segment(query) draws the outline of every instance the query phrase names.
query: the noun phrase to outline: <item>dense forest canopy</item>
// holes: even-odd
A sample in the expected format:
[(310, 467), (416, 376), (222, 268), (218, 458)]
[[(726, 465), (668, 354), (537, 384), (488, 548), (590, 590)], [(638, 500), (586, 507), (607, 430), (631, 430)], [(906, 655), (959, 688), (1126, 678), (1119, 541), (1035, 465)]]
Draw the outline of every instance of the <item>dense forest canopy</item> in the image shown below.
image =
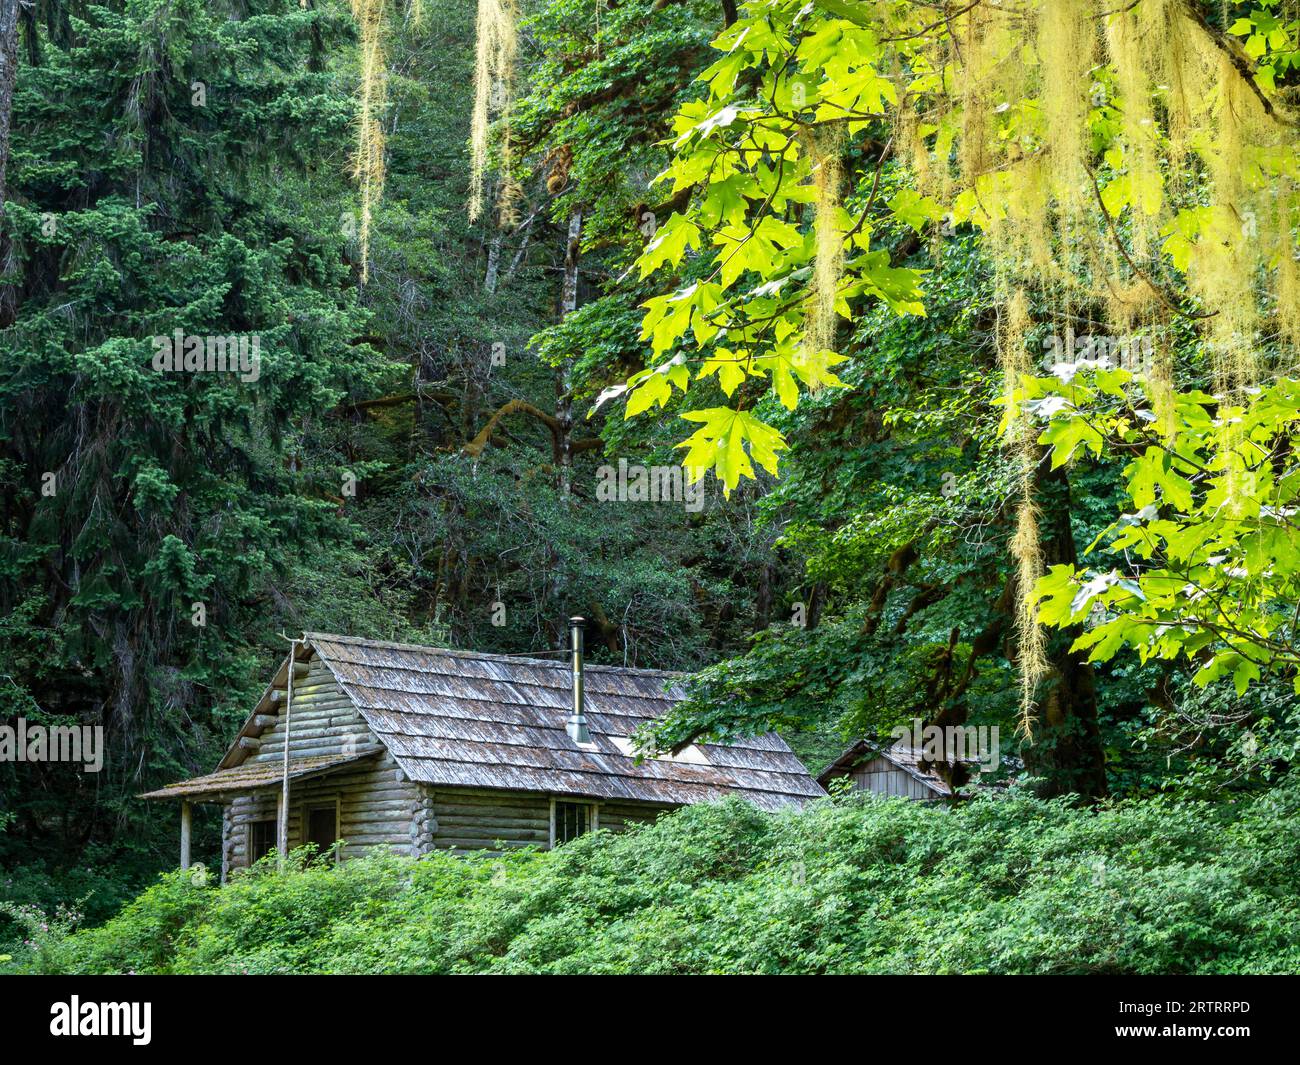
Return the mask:
[[(291, 637), (304, 629), (514, 653), (560, 648), (568, 614), (588, 616), (597, 660), (695, 672), (692, 697), (652, 738), (659, 745), (780, 728), (815, 772), (848, 741), (908, 722), (1000, 725), (1010, 774), (1043, 797), (1205, 796), (1264, 790), (1290, 768), (1300, 742), (1296, 426), (1300, 332), (1300, 10), (1293, 0), (1023, 0), (752, 0), (354, 0), (0, 0), (0, 717), (105, 727), (105, 770), (0, 762), (0, 872), (20, 898), (82, 898), (101, 914), (170, 859), (170, 826), (132, 797), (152, 785), (212, 767)], [(184, 367), (188, 341), (216, 337), (249, 356), (236, 372)]]

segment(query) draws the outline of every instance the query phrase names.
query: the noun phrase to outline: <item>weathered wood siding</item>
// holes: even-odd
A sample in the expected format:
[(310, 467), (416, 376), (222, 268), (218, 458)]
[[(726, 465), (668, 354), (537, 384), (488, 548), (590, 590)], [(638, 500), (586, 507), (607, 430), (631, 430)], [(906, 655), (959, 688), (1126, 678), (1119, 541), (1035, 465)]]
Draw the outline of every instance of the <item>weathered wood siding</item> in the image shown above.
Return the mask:
[[(330, 774), (291, 784), (288, 828), (290, 849), (304, 845), (304, 811), (308, 806), (325, 805), (337, 801), (339, 809), (339, 837), (345, 841), (344, 857), (356, 857), (376, 847), (390, 848), (406, 855), (422, 854), (419, 835), (421, 805), (418, 787), (410, 782), (390, 758), (376, 758)], [(264, 789), (252, 795), (240, 797), (228, 805), (223, 823), (223, 868), (228, 870), (247, 867), (252, 821), (276, 819), (279, 789)]]
[[(551, 838), (551, 797), (534, 793), (479, 789), (426, 787), (425, 793), (430, 814), (428, 842), (423, 850), (434, 849), (460, 854), (484, 851), (495, 852), (529, 846), (547, 849)], [(674, 808), (668, 805), (630, 802), (598, 802), (595, 825), (601, 830), (624, 831), (629, 824), (652, 821), (662, 812)]]
[(877, 757), (852, 768), (848, 773), (857, 788), (886, 796), (899, 796), (920, 800), (931, 800), (939, 797), (937, 793), (915, 777), (884, 759)]
[(433, 813), (431, 840), (433, 849), (464, 853), (486, 850), (497, 852), (531, 845), (544, 849), (549, 845), (550, 803), (546, 796), (506, 791), (429, 788)]
[(662, 813), (676, 808), (671, 806), (625, 802), (610, 802), (600, 804), (599, 828), (617, 832), (623, 831), (630, 825), (642, 823), (652, 823)]
[[(291, 757), (297, 757), (358, 752), (377, 745), (378, 741), (348, 697), (341, 691), (323, 662), (317, 657), (310, 662), (307, 677), (295, 680), (289, 723)], [(280, 712), (277, 722), (260, 734), (260, 746), (245, 759), (245, 764), (282, 759), (284, 746), (284, 713)]]
[[(388, 847), (413, 856), (425, 852), (421, 833), (428, 822), (421, 789), (406, 777), (388, 752), (316, 778), (291, 783), (288, 825), (290, 849), (304, 844), (304, 808), (337, 801), (339, 809), (339, 837), (346, 842), (344, 857), (361, 855), (376, 847)], [(378, 741), (319, 659), (314, 659), (306, 677), (295, 681), (289, 724), (290, 757), (362, 752), (378, 746)], [(248, 866), (251, 822), (276, 819), (279, 788), (266, 788), (232, 801), (223, 816), (223, 873)], [(261, 734), (261, 745), (249, 755), (245, 762), (281, 761), (284, 753), (284, 716)]]

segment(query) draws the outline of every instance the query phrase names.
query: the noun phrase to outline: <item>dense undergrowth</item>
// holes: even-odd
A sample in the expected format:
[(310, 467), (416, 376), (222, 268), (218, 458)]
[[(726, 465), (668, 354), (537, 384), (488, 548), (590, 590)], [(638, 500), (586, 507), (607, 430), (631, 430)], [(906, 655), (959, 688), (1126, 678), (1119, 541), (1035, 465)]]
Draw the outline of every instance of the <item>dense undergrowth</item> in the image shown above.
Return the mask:
[(262, 867), (221, 887), (196, 884), (192, 876), (170, 872), (103, 926), (65, 935), (49, 928), (15, 949), (9, 970), (78, 973), (458, 972), (711, 973), (841, 972), (1172, 973), (1300, 971), (1300, 838), (1300, 780), (1292, 779), (1258, 797), (1214, 805), (1147, 800), (1092, 811), (1020, 796), (979, 799), (952, 809), (864, 796), (823, 801), (800, 813), (767, 816), (738, 800), (686, 809), (622, 836), (598, 832), (552, 852), (466, 859), (438, 854), (418, 861), (390, 856), (343, 862), (340, 866), (304, 865), (283, 875)]

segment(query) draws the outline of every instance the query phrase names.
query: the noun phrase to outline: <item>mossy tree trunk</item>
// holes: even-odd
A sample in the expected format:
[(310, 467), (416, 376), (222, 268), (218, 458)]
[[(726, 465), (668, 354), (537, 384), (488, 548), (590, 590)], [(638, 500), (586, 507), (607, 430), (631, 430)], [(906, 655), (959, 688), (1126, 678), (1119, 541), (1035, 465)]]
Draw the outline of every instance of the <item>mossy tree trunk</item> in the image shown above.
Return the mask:
[[(1038, 790), (1044, 798), (1072, 793), (1091, 799), (1103, 797), (1107, 792), (1104, 753), (1099, 727), (1095, 671), (1083, 653), (1068, 650), (1079, 632), (1071, 630), (1057, 635), (1049, 644), (1050, 674), (1041, 682), (1032, 744), (1024, 748), (1026, 767), (1043, 781)], [(1077, 563), (1078, 555), (1071, 520), (1071, 492), (1065, 468), (1040, 473), (1038, 479), (1042, 518), (1042, 541), (1045, 567)]]

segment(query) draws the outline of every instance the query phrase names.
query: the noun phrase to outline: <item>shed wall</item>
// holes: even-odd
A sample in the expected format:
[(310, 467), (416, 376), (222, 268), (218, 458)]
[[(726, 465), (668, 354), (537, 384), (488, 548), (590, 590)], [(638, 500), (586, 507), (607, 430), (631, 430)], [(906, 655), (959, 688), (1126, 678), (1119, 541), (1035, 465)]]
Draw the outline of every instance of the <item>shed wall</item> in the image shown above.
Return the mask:
[(897, 796), (921, 800), (930, 800), (938, 797), (938, 793), (916, 778), (883, 758), (876, 757), (851, 769), (847, 774), (853, 781), (857, 788), (886, 796)]

